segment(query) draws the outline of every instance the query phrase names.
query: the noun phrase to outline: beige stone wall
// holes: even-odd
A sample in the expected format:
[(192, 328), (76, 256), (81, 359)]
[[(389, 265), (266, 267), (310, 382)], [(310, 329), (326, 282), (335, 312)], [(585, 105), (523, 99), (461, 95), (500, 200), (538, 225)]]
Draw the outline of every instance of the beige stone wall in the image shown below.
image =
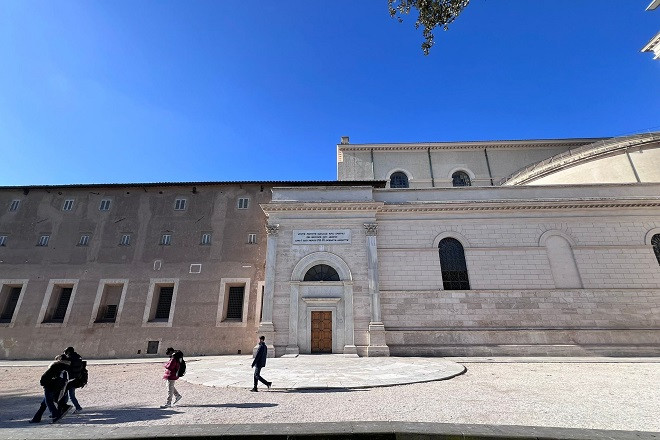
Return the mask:
[[(0, 358), (49, 358), (70, 344), (87, 357), (145, 356), (148, 341), (160, 341), (159, 354), (168, 346), (174, 346), (189, 354), (249, 353), (253, 349), (258, 320), (259, 281), (263, 281), (263, 263), (265, 256), (264, 215), (258, 204), (270, 201), (270, 188), (257, 184), (199, 185), (32, 188), (27, 191), (5, 188), (0, 191), (0, 235), (8, 235), (6, 246), (0, 248), (0, 280), (28, 280), (12, 323), (0, 323)], [(126, 285), (124, 302), (117, 323), (95, 323), (95, 305), (101, 280), (122, 280)], [(65, 323), (43, 323), (44, 299), (53, 281), (63, 279), (75, 282), (76, 288)], [(168, 322), (144, 322), (151, 281), (164, 279), (177, 285), (176, 299)], [(218, 313), (227, 298), (223, 290), (228, 280), (246, 284), (245, 318), (240, 322), (217, 322)], [(47, 247), (35, 246), (41, 234), (51, 234)], [(174, 211), (176, 198), (186, 198), (186, 210)], [(98, 211), (101, 199), (111, 200), (110, 211)], [(212, 233), (212, 245), (201, 245), (201, 234)], [(171, 234), (171, 246), (158, 245), (164, 233)], [(237, 209), (238, 198), (249, 198), (248, 209)], [(130, 246), (119, 246), (123, 234), (131, 234)], [(12, 213), (8, 208), (12, 200), (21, 200), (19, 209)], [(72, 211), (61, 210), (66, 199), (74, 199)], [(88, 246), (78, 246), (82, 233), (90, 236)], [(257, 244), (248, 244), (248, 233), (257, 233)], [(191, 273), (191, 264), (201, 264), (201, 273)]]

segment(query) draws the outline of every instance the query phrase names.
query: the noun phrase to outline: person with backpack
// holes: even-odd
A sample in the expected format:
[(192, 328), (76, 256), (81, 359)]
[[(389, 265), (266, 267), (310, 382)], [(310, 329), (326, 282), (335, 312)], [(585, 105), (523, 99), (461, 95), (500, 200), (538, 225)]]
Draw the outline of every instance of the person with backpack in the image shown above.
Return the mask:
[(69, 372), (69, 381), (67, 385), (67, 391), (63, 397), (63, 403), (66, 404), (69, 398), (75, 407), (74, 414), (80, 413), (83, 410), (76, 397), (75, 389), (84, 387), (87, 383), (87, 378), (86, 361), (83, 361), (80, 355), (76, 353), (73, 347), (67, 347), (64, 352), (64, 355), (67, 356), (70, 361)]
[[(170, 356), (170, 360), (165, 365), (165, 372), (163, 377), (167, 382), (168, 397), (166, 403), (159, 408), (167, 408), (172, 406), (181, 400), (182, 396), (175, 387), (175, 382), (180, 376), (180, 371), (181, 365), (183, 362), (184, 368), (183, 374), (185, 374), (185, 361), (183, 361), (183, 353), (175, 350), (170, 346), (166, 351), (166, 355)], [(172, 404), (172, 398), (174, 395), (174, 401)]]
[(47, 370), (42, 376), (40, 380), (40, 384), (44, 390), (44, 398), (37, 412), (30, 421), (30, 423), (39, 423), (46, 408), (50, 411), (52, 423), (56, 422), (60, 419), (71, 409), (71, 405), (61, 402), (62, 397), (66, 394), (66, 386), (69, 380), (68, 369), (70, 365), (70, 360), (62, 354), (55, 357), (54, 362), (50, 364)]

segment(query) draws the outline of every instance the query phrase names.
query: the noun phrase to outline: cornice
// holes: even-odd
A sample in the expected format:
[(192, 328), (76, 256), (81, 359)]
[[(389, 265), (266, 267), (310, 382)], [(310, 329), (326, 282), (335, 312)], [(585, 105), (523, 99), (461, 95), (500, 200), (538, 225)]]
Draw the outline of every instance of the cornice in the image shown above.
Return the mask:
[(414, 143), (390, 144), (338, 144), (338, 149), (343, 152), (352, 151), (369, 151), (373, 149), (374, 152), (385, 151), (426, 151), (430, 149), (431, 151), (440, 150), (483, 150), (484, 148), (493, 149), (516, 149), (539, 148), (555, 148), (560, 147), (575, 148), (601, 141), (608, 138), (595, 138), (591, 139), (543, 140), (515, 141), (484, 141), (462, 142), (446, 142), (440, 143), (436, 142)]
[(457, 202), (426, 204), (410, 204), (386, 205), (378, 211), (381, 213), (414, 212), (448, 212), (471, 211), (504, 211), (537, 210), (578, 209), (640, 208), (651, 208), (660, 207), (660, 198), (656, 199), (634, 200), (537, 200), (519, 200), (476, 202)]
[(382, 202), (325, 202), (321, 203), (315, 202), (289, 202), (287, 203), (278, 203), (260, 204), (261, 208), (267, 213), (301, 211), (332, 211), (336, 212), (343, 211), (353, 211), (376, 212), (385, 204)]

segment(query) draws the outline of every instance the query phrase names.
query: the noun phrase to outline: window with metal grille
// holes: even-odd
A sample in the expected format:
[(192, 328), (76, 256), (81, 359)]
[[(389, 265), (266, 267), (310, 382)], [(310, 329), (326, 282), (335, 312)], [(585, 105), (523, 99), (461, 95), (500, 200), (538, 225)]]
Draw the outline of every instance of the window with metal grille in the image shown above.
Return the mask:
[(245, 286), (232, 286), (234, 287), (229, 287), (227, 312), (226, 319), (229, 320), (242, 320), (243, 315), (243, 311), (244, 293)]
[(157, 354), (158, 352), (159, 345), (159, 341), (148, 341), (147, 353), (145, 354)]
[(6, 235), (0, 235), (0, 246), (4, 246), (6, 245), (7, 237)]
[(170, 245), (171, 243), (171, 235), (169, 234), (163, 234), (160, 241), (160, 245)]
[(57, 305), (52, 315), (51, 322), (63, 322), (64, 318), (65, 318), (73, 288), (67, 287), (61, 289), (61, 290)]
[(408, 178), (406, 174), (402, 172), (394, 172), (390, 177), (390, 188), (409, 188), (409, 183)]
[(444, 290), (469, 290), (470, 288), (466, 263), (463, 246), (459, 241), (453, 238), (443, 238), (439, 244), (439, 254), (443, 284)]
[(166, 320), (169, 319), (171, 304), (173, 296), (173, 287), (161, 287), (160, 289), (158, 301), (156, 311), (154, 318), (155, 320), (164, 319)]
[(185, 210), (186, 208), (186, 199), (176, 199), (175, 202), (175, 210)]
[(111, 200), (105, 199), (100, 202), (99, 210), (102, 211), (108, 211), (110, 208)]
[(116, 318), (118, 307), (117, 305), (106, 305), (103, 310), (100, 318), (97, 322), (110, 322), (114, 323), (116, 320)]
[(13, 200), (10, 205), (9, 210), (10, 211), (17, 211), (19, 207), (20, 203), (20, 200)]
[(203, 233), (201, 239), (201, 244), (204, 245), (210, 245), (211, 243), (211, 234), (209, 233)]
[(238, 201), (238, 209), (246, 209), (248, 208), (249, 200), (248, 198), (239, 198)]
[(89, 235), (81, 235), (78, 245), (81, 246), (87, 246), (89, 242)]
[(257, 240), (257, 236), (255, 233), (251, 233), (249, 234), (248, 235), (248, 239), (247, 243), (250, 244), (256, 244)]
[(651, 239), (651, 244), (653, 248), (655, 255), (659, 265), (660, 265), (660, 234), (655, 234)]
[(313, 267), (308, 270), (304, 277), (304, 281), (340, 281), (339, 276), (335, 269), (328, 265), (322, 264)]
[(131, 236), (130, 234), (123, 234), (120, 240), (120, 243), (118, 243), (122, 246), (130, 246)]
[(468, 174), (462, 171), (457, 171), (452, 174), (452, 184), (454, 187), (458, 187), (471, 186), (471, 182), (470, 178)]
[(11, 287), (7, 300), (5, 304), (1, 315), (0, 316), (0, 322), (5, 323), (11, 322), (19, 299), (22, 288), (20, 287)]
[(64, 211), (71, 211), (73, 206), (74, 200), (72, 199), (67, 199), (66, 201), (65, 199), (62, 209)]
[(43, 235), (39, 238), (37, 246), (48, 246), (49, 239), (49, 235)]

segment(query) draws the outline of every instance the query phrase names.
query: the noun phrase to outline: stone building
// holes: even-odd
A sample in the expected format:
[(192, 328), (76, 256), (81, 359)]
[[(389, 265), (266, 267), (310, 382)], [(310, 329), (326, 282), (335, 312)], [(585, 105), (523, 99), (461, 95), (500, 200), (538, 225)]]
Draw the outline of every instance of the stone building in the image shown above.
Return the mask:
[(621, 138), (404, 144), (352, 144), (344, 137), (338, 151), (338, 179), (385, 179), (388, 187), (274, 188), (272, 201), (262, 206), (268, 218), (266, 281), (260, 331), (268, 334), (276, 355), (319, 352), (354, 353), (365, 356), (410, 355), (660, 354), (660, 134), (655, 133)]
[(659, 354), (660, 339), (660, 133), (615, 138), (392, 144), (351, 144), (346, 137), (337, 147), (337, 182), (218, 182), (0, 187), (0, 358), (48, 358), (69, 344), (88, 357), (120, 357), (162, 354), (167, 346), (176, 346), (188, 354), (231, 354), (251, 352), (257, 332), (267, 335), (271, 355), (332, 352), (372, 356), (395, 355), (586, 354)]

